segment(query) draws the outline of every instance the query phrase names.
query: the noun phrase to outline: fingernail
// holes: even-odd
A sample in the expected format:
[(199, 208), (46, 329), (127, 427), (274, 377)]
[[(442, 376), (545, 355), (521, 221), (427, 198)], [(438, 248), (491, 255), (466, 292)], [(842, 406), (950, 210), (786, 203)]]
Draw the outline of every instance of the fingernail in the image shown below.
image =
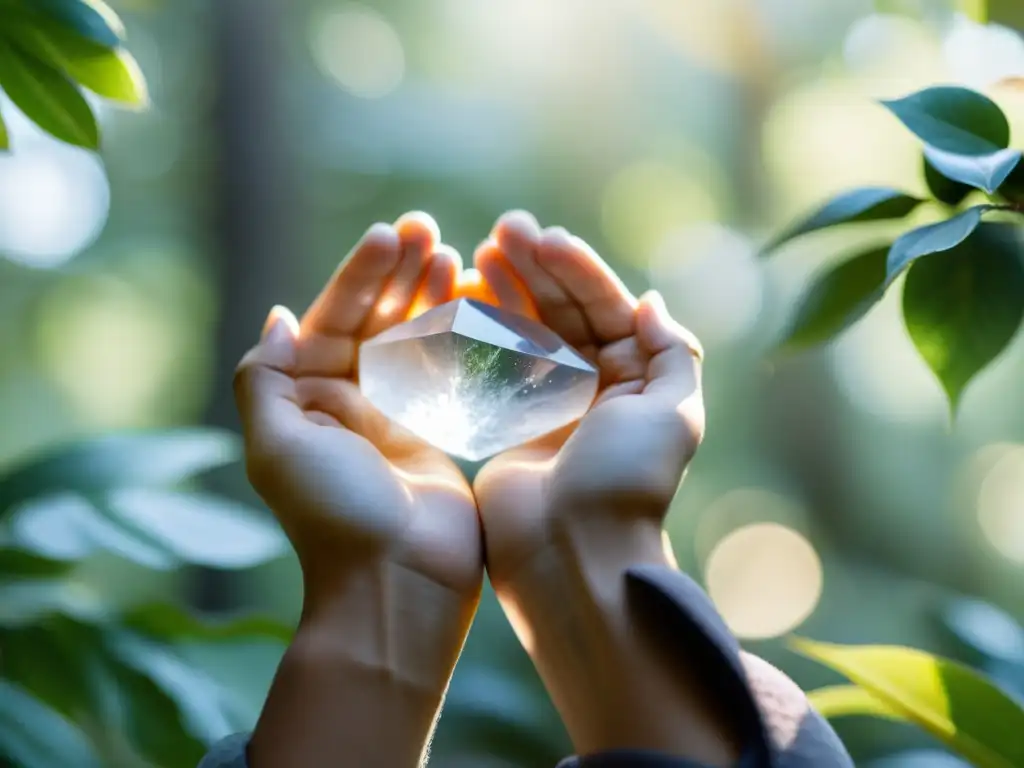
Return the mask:
[(262, 339), (265, 343), (276, 344), (284, 343), (292, 344), (298, 332), (298, 324), (293, 314), (285, 307), (278, 305), (271, 309), (263, 330)]
[(664, 298), (660, 292), (655, 289), (651, 289), (644, 294), (644, 300), (649, 303), (658, 315), (663, 318), (668, 315), (667, 307)]
[(429, 233), (429, 239), (435, 243), (440, 242), (441, 236), (439, 226), (434, 218), (425, 212), (419, 211), (412, 211), (401, 216), (395, 223), (394, 228), (400, 231), (404, 231), (409, 226), (420, 225)]

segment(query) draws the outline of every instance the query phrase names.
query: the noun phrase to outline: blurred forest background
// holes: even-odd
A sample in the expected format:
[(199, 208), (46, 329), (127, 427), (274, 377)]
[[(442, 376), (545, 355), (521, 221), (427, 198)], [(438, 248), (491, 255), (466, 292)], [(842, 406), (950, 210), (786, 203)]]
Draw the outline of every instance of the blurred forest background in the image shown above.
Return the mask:
[[(909, 644), (979, 665), (1024, 697), (1024, 336), (969, 388), (953, 428), (940, 386), (917, 355), (901, 324), (895, 291), (834, 345), (782, 358), (773, 349), (809, 276), (865, 238), (840, 229), (802, 239), (768, 262), (758, 256), (765, 237), (832, 194), (854, 186), (886, 184), (925, 194), (915, 139), (876, 102), (938, 83), (962, 84), (988, 93), (1009, 115), (1018, 147), (1024, 132), (1024, 3), (992, 0), (988, 26), (962, 15), (977, 3), (931, 0), (382, 0), (360, 4), (335, 0), (120, 0), (114, 4), (151, 89), (152, 108), (136, 113), (96, 103), (105, 139), (100, 155), (57, 143), (0, 100), (15, 152), (0, 156), (0, 503), (8, 578), (0, 577), (3, 678), (32, 688), (98, 743), (100, 765), (179, 768), (194, 754), (156, 759), (184, 728), (201, 744), (254, 722), (277, 661), (301, 603), (298, 568), (266, 514), (241, 512), (258, 506), (237, 463), (218, 469), (185, 494), (146, 489), (222, 462), (229, 451), (220, 433), (178, 430), (200, 424), (236, 431), (230, 374), (275, 302), (301, 312), (368, 224), (420, 208), (437, 218), (445, 240), (468, 257), (502, 211), (521, 206), (590, 240), (636, 292), (655, 286), (705, 346), (709, 435), (676, 501), (669, 525), (679, 564), (700, 579), (743, 643), (810, 688), (838, 679), (779, 642), (793, 631), (822, 641)], [(552, 765), (571, 748), (535, 674), (493, 599), (487, 596), (452, 685), (430, 764), (444, 768)], [(99, 611), (128, 616), (139, 634), (118, 638), (121, 657), (145, 678), (121, 678), (133, 744), (122, 743), (74, 690), (87, 663), (67, 673)], [(859, 764), (886, 768), (961, 765), (910, 726), (856, 718), (835, 723)], [(23, 463), (45, 450), (104, 434), (107, 439), (34, 470)], [(269, 617), (225, 632), (192, 623), (185, 610), (207, 616), (246, 614)], [(99, 518), (67, 489), (108, 492)], [(136, 430), (173, 430), (147, 454)], [(53, 568), (60, 584), (23, 578)], [(134, 539), (103, 526), (113, 518), (131, 529)]]

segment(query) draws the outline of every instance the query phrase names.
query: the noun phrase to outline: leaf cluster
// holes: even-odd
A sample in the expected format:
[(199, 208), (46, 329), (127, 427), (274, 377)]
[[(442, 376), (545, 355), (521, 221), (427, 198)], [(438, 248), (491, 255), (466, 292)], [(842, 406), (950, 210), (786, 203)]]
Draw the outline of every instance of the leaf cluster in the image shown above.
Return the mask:
[[(125, 29), (115, 13), (101, 0), (0, 0), (0, 88), (25, 116), (50, 135), (64, 142), (97, 151), (101, 144), (100, 130), (93, 107), (85, 92), (128, 107), (141, 108), (148, 104), (147, 87), (139, 66), (124, 46)], [(10, 149), (10, 137), (0, 113), (0, 152)]]
[[(800, 302), (783, 345), (794, 349), (828, 341), (864, 316), (900, 276), (905, 275), (902, 299), (903, 321), (919, 353), (939, 379), (954, 411), (969, 381), (1003, 352), (1024, 320), (1024, 261), (1019, 229), (1011, 223), (987, 221), (995, 213), (1024, 214), (1024, 167), (1021, 149), (1010, 148), (1010, 124), (999, 106), (982, 94), (961, 87), (938, 86), (882, 104), (922, 141), (922, 169), (932, 200), (945, 214), (941, 221), (907, 231), (892, 242), (851, 254), (815, 277)], [(887, 187), (864, 187), (840, 194), (778, 236), (768, 247), (769, 251), (795, 238), (831, 227), (904, 219), (926, 201), (901, 190)], [(962, 208), (971, 194), (987, 197), (986, 202)]]
[(235, 460), (237, 449), (232, 436), (207, 429), (181, 431), (111, 435), (70, 445), (28, 461), (0, 478), (0, 646), (3, 650), (3, 680), (0, 684), (0, 760), (26, 768), (109, 765), (172, 768), (193, 768), (213, 742), (232, 732), (252, 727), (251, 707), (229, 686), (192, 662), (186, 650), (193, 643), (213, 644), (229, 657), (242, 645), (258, 640), (287, 643), (291, 631), (273, 620), (250, 616), (227, 621), (195, 616), (177, 606), (161, 603), (118, 606), (82, 582), (75, 570), (94, 557), (117, 558), (145, 569), (166, 570), (194, 564), (233, 570), (257, 565), (282, 555), (287, 545), (280, 531), (257, 512), (218, 497), (184, 490), (182, 485), (197, 474)]

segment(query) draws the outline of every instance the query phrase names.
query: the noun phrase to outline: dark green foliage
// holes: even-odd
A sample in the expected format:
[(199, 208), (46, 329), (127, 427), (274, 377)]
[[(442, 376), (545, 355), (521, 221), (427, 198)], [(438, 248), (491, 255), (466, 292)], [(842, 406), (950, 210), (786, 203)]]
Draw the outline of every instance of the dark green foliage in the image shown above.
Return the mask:
[[(144, 106), (148, 100), (145, 82), (135, 61), (122, 46), (124, 29), (116, 15), (100, 0), (3, 0), (0, 4), (0, 87), (25, 115), (45, 131), (61, 141), (92, 150), (100, 148), (100, 131), (91, 107), (82, 94), (82, 88), (125, 105)], [(0, 150), (9, 149), (9, 138), (0, 118)]]
[[(988, 98), (963, 87), (935, 87), (883, 104), (924, 142), (923, 159), (926, 183), (936, 202), (956, 208), (974, 191), (987, 193), (992, 201), (947, 214), (945, 219), (909, 230), (894, 241), (885, 260), (883, 281), (875, 285), (881, 257), (875, 252), (860, 255), (815, 280), (806, 293), (783, 343), (787, 346), (800, 346), (828, 340), (861, 317), (902, 274), (909, 273), (904, 288), (903, 311), (906, 325), (921, 356), (938, 377), (954, 408), (971, 380), (1009, 345), (1024, 317), (1024, 252), (1012, 226), (981, 224), (984, 214), (997, 211), (1024, 215), (1024, 176), (1019, 149), (1009, 149), (1009, 123), (999, 107)], [(901, 217), (915, 208), (909, 196), (884, 188), (866, 188), (842, 194), (773, 242), (772, 247), (811, 231), (840, 224)]]
[(919, 352), (938, 377), (954, 409), (958, 403), (964, 388), (975, 375), (1001, 354), (1017, 331), (1024, 317), (1024, 262), (1020, 257), (1020, 244), (1015, 240), (994, 234), (1003, 225), (985, 225), (955, 247), (921, 259), (909, 270), (903, 294), (903, 315), (909, 333)]
[[(0, 753), (23, 768), (67, 765), (67, 754), (75, 755), (75, 765), (160, 766), (164, 768), (193, 768), (211, 743), (230, 732), (252, 726), (250, 714), (232, 691), (187, 660), (184, 643), (242, 644), (260, 640), (285, 645), (290, 629), (260, 616), (216, 620), (192, 616), (178, 606), (144, 603), (125, 612), (99, 595), (82, 596), (72, 568), (98, 551), (147, 567), (172, 568), (191, 562), (230, 568), (257, 565), (284, 552), (284, 536), (259, 513), (215, 497), (184, 492), (174, 487), (198, 473), (235, 459), (238, 447), (230, 436), (217, 431), (183, 430), (163, 433), (122, 434), (75, 443), (36, 457), (0, 479), (0, 644), (4, 650), (5, 682), (0, 688)], [(211, 536), (202, 521), (208, 518), (218, 525), (219, 536)], [(55, 742), (37, 737), (52, 730)]]
[(927, 89), (900, 99), (881, 102), (912, 132), (927, 145), (943, 152), (961, 155), (986, 155), (1008, 147), (1010, 135), (1009, 123), (1000, 108), (986, 96), (965, 88), (942, 86)]
[(776, 238), (767, 246), (766, 250), (773, 250), (788, 241), (811, 232), (842, 224), (885, 220), (902, 218), (914, 210), (922, 201), (899, 190), (883, 187), (867, 187), (849, 191), (831, 199), (812, 215), (794, 225)]
[(797, 348), (820, 343), (838, 334), (865, 315), (883, 294), (889, 246), (868, 250), (852, 257), (817, 277), (804, 295), (784, 343), (788, 347)]

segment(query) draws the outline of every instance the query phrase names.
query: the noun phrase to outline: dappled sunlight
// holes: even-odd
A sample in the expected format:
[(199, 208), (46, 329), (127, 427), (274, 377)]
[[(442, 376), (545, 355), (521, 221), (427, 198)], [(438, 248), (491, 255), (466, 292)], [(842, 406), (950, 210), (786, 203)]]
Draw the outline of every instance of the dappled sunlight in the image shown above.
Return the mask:
[(769, 639), (790, 632), (804, 622), (816, 608), (823, 589), (823, 574), (821, 561), (814, 548), (806, 538), (796, 531), (775, 523), (756, 523), (735, 530), (717, 543), (708, 558), (705, 568), (705, 581), (709, 594), (731, 630), (739, 637), (749, 639)]
[(764, 122), (764, 159), (773, 191), (770, 212), (776, 220), (790, 219), (814, 208), (831, 194), (864, 185), (890, 185), (902, 188), (920, 186), (919, 142), (853, 80), (834, 76), (797, 87), (774, 104)]
[[(40, 304), (37, 337), (38, 353), (45, 370), (69, 399), (82, 423), (105, 427), (125, 427), (144, 422), (152, 412), (157, 398), (179, 364), (183, 341), (174, 324), (176, 320), (162, 307), (149, 300), (130, 285), (114, 278), (72, 278), (58, 285)], [(191, 387), (182, 389), (177, 396), (192, 395)]]
[(754, 243), (741, 233), (718, 224), (699, 224), (670, 233), (653, 253), (648, 270), (652, 285), (664, 295), (668, 308), (676, 319), (695, 333), (706, 347), (740, 341), (751, 333), (758, 322), (763, 306), (763, 269), (759, 263)]
[(619, 257), (636, 266), (645, 266), (664, 239), (685, 225), (719, 221), (724, 214), (725, 184), (713, 162), (697, 153), (684, 152), (679, 158), (643, 160), (624, 167), (611, 178), (604, 189), (601, 218), (603, 232)]
[(315, 16), (310, 25), (310, 44), (316, 61), (321, 70), (354, 96), (373, 99), (386, 96), (401, 85), (405, 72), (405, 55), (402, 42), (396, 30), (383, 14), (368, 5), (345, 3)]

